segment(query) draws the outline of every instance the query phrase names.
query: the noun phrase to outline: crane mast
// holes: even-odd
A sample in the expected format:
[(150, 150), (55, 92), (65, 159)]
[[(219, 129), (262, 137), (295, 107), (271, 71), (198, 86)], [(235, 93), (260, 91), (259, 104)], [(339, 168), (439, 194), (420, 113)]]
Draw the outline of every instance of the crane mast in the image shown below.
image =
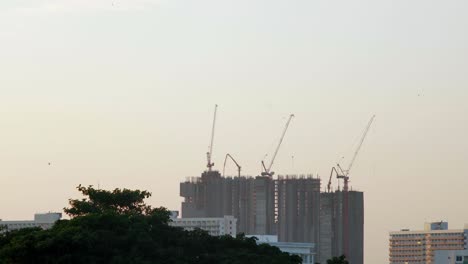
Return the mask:
[(213, 119), (212, 129), (209, 150), (207, 153), (207, 165), (208, 171), (212, 171), (212, 166), (213, 168), (214, 164), (212, 161), (213, 145), (214, 141), (215, 129), (216, 120), (217, 112), (218, 105), (216, 103), (215, 107)]
[(263, 176), (270, 176), (270, 177), (275, 173), (271, 171), (271, 169), (272, 167), (281, 145), (286, 133), (288, 128), (291, 121), (294, 116), (294, 114), (291, 114), (286, 124), (281, 136), (280, 140), (272, 158), (269, 166), (267, 167), (269, 168), (266, 167), (264, 161), (262, 161), (262, 166), (264, 170), (265, 171), (260, 174)]
[(223, 178), (225, 174), (225, 170), (228, 157), (229, 158), (234, 162), (237, 167), (238, 171), (238, 177), (241, 177), (241, 167), (235, 159), (228, 153), (229, 154), (226, 154), (224, 162), (223, 171)]

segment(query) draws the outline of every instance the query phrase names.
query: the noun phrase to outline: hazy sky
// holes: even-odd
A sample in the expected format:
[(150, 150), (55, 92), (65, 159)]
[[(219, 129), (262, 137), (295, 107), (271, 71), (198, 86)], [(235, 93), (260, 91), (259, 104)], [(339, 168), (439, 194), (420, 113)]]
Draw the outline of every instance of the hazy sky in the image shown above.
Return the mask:
[[(222, 170), (224, 154), (229, 152), (240, 162), (246, 175), (257, 175), (260, 171), (260, 161), (266, 153), (272, 153), (289, 114), (296, 114), (273, 169), (278, 173), (313, 173), (327, 179), (332, 165), (344, 155), (346, 165), (369, 118), (375, 113), (377, 117), (353, 169), (351, 179), (352, 187), (365, 192), (365, 258), (367, 264), (388, 262), (388, 231), (402, 228), (421, 229), (424, 221), (448, 220), (451, 228), (460, 228), (467, 222), (468, 148), (468, 2), (444, 0), (340, 1), (312, 0), (283, 1), (275, 0), (29, 0), (3, 0), (0, 6), (0, 219), (30, 219), (35, 212), (62, 210), (70, 197), (78, 197), (75, 187), (79, 184), (99, 184), (104, 188), (124, 187), (146, 189), (153, 193), (150, 204), (180, 209), (179, 182), (190, 176), (198, 176), (205, 168), (214, 103), (219, 104), (219, 116), (214, 149), (215, 168)], [(231, 163), (227, 169), (230, 174), (235, 174), (235, 167)]]

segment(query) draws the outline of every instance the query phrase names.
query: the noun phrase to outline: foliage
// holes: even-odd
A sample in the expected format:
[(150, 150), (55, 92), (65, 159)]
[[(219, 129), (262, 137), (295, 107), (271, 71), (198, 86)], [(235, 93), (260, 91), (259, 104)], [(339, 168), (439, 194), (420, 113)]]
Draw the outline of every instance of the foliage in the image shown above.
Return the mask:
[(69, 199), (70, 208), (65, 208), (64, 212), (73, 217), (94, 214), (100, 214), (108, 212), (112, 212), (120, 214), (151, 214), (152, 210), (150, 206), (145, 205), (144, 199), (151, 197), (151, 192), (136, 190), (135, 191), (126, 189), (114, 189), (112, 192), (100, 189), (94, 189), (92, 186), (86, 187), (79, 185), (77, 188), (82, 194), (89, 197), (81, 200), (73, 199)]
[(327, 264), (349, 264), (349, 262), (347, 261), (345, 256), (343, 255), (339, 257), (334, 257), (331, 259), (327, 260)]
[(79, 200), (69, 200), (70, 207), (63, 209), (72, 219), (58, 221), (50, 230), (42, 230), (37, 228), (25, 229), (0, 234), (0, 264), (45, 263), (127, 263), (144, 264), (148, 263), (181, 264), (189, 263), (200, 264), (241, 264), (248, 263), (296, 264), (301, 263), (300, 257), (281, 252), (278, 248), (264, 244), (257, 245), (254, 238), (247, 238), (243, 235), (239, 235), (235, 238), (228, 236), (214, 237), (201, 230), (187, 231), (169, 225), (169, 212), (164, 208), (152, 208), (144, 203), (144, 199), (148, 198), (151, 194), (145, 191), (122, 189), (111, 191), (95, 189), (91, 186), (85, 188), (80, 185), (77, 189), (87, 198)]

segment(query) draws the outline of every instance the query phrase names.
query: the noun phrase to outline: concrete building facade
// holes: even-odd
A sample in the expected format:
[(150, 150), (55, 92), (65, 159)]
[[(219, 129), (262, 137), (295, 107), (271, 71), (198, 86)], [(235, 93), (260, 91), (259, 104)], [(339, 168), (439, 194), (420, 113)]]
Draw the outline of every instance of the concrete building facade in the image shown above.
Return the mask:
[(171, 218), (172, 221), (170, 223), (171, 226), (180, 227), (186, 230), (191, 231), (198, 229), (207, 231), (210, 235), (215, 236), (229, 235), (233, 237), (237, 236), (237, 220), (232, 216), (225, 216), (221, 218)]
[[(319, 259), (320, 263), (326, 263), (326, 260), (336, 256), (345, 255), (351, 264), (362, 264), (364, 261), (364, 252), (363, 248), (364, 240), (364, 196), (362, 192), (352, 191), (345, 192), (338, 190), (339, 191), (321, 193), (320, 198), (320, 242), (318, 245)], [(345, 217), (345, 196), (347, 194), (348, 202), (348, 213)]]
[[(180, 195), (185, 198), (182, 204), (182, 218), (191, 218), (222, 217), (226, 215), (231, 215), (237, 219), (237, 232), (246, 234), (267, 235), (278, 235), (280, 242), (313, 243), (317, 246), (316, 262), (325, 263), (327, 259), (345, 254), (351, 264), (363, 264), (364, 218), (364, 208), (363, 193), (355, 191), (344, 192), (320, 193), (320, 179), (310, 176), (278, 176), (277, 181), (269, 177), (223, 177), (216, 171), (203, 172), (201, 177), (191, 178), (180, 184)], [(348, 214), (345, 214), (345, 203), (347, 199)]]
[(277, 232), (275, 220), (275, 181), (269, 177), (257, 176), (254, 181), (253, 203), (254, 223), (254, 230), (255, 234), (263, 235), (276, 234)]
[(311, 177), (313, 175), (303, 176), (292, 176), (279, 176), (277, 182), (278, 237), (281, 242), (297, 242), (318, 243), (320, 239), (319, 237), (320, 223), (320, 179)]
[(34, 220), (7, 221), (4, 221), (0, 220), (0, 226), (5, 228), (6, 229), (1, 231), (9, 231), (27, 228), (39, 227), (43, 229), (48, 229), (52, 227), (55, 223), (57, 221), (61, 219), (62, 215), (61, 213), (43, 213), (41, 214), (35, 214), (34, 216)]
[(225, 215), (231, 215), (238, 219), (237, 224), (237, 231), (244, 233), (252, 233), (265, 235), (270, 234), (276, 234), (275, 213), (275, 181), (268, 177), (245, 177), (227, 178), (223, 177), (216, 171), (203, 172), (201, 177), (195, 178), (191, 178), (180, 184), (180, 195), (185, 198), (182, 204), (182, 218), (188, 218), (211, 217), (222, 217)]
[[(389, 260), (390, 264), (418, 264), (451, 263), (449, 258), (451, 253), (467, 250), (467, 242), (468, 232), (466, 225), (464, 229), (449, 230), (447, 222), (434, 222), (425, 224), (425, 229), (420, 231), (411, 231), (407, 228), (397, 232), (390, 232), (389, 247)], [(437, 253), (440, 257), (435, 257)]]
[(464, 249), (466, 250), (438, 250), (434, 251), (434, 264), (468, 264), (468, 249)]

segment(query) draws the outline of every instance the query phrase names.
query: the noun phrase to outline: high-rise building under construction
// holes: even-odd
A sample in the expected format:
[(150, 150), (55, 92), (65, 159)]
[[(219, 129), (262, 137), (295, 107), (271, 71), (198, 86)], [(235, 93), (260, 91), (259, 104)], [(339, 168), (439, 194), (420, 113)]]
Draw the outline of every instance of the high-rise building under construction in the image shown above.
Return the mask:
[(283, 242), (300, 242), (319, 243), (320, 194), (320, 179), (309, 176), (279, 176), (276, 182), (277, 185), (278, 235), (279, 240)]
[[(250, 235), (277, 235), (280, 242), (296, 242), (315, 243), (318, 250), (317, 257), (323, 264), (331, 257), (345, 255), (350, 264), (363, 264), (364, 207), (363, 192), (349, 191), (350, 172), (376, 115), (371, 117), (348, 165), (345, 169), (338, 163), (332, 168), (325, 193), (320, 192), (320, 179), (310, 176), (278, 176), (276, 180), (272, 178), (275, 174), (272, 170), (274, 162), (294, 114), (289, 116), (277, 146), (267, 166), (263, 160), (261, 161), (262, 169), (261, 176), (253, 177), (241, 177), (241, 167), (230, 153), (225, 155), (223, 174), (228, 158), (238, 167), (238, 178), (222, 177), (218, 171), (213, 170), (214, 164), (212, 160), (217, 110), (219, 106), (215, 105), (209, 149), (207, 153), (207, 170), (199, 177), (191, 178), (180, 184), (180, 196), (184, 197), (182, 204), (182, 218), (191, 218), (222, 217), (226, 215), (233, 215), (237, 220), (237, 231)], [(343, 190), (331, 191), (333, 175), (339, 180), (343, 180)]]
[(320, 193), (320, 179), (310, 176), (278, 176), (276, 180), (269, 176), (247, 177), (222, 177), (218, 171), (206, 171), (199, 177), (190, 178), (180, 184), (180, 195), (185, 198), (182, 204), (182, 217), (186, 218), (207, 217), (222, 217), (226, 215), (231, 215), (238, 219), (237, 224), (237, 232), (253, 235), (277, 235), (280, 242), (298, 242), (315, 243), (317, 247), (317, 258), (322, 263), (333, 256), (346, 254), (350, 264), (363, 264), (363, 192), (348, 191), (346, 196), (344, 191)]
[(320, 230), (319, 257), (320, 263), (326, 263), (326, 260), (334, 256), (346, 255), (350, 264), (363, 264), (364, 221), (364, 207), (363, 192), (353, 191), (346, 192), (338, 190), (334, 192), (325, 192), (320, 194)]
[(238, 231), (247, 234), (255, 234), (259, 235), (276, 234), (275, 217), (275, 182), (269, 177), (245, 177), (227, 178), (223, 177), (216, 171), (205, 171), (200, 178), (192, 178), (180, 184), (180, 195), (185, 198), (182, 204), (182, 217), (222, 217), (225, 215), (232, 215), (238, 219)]

